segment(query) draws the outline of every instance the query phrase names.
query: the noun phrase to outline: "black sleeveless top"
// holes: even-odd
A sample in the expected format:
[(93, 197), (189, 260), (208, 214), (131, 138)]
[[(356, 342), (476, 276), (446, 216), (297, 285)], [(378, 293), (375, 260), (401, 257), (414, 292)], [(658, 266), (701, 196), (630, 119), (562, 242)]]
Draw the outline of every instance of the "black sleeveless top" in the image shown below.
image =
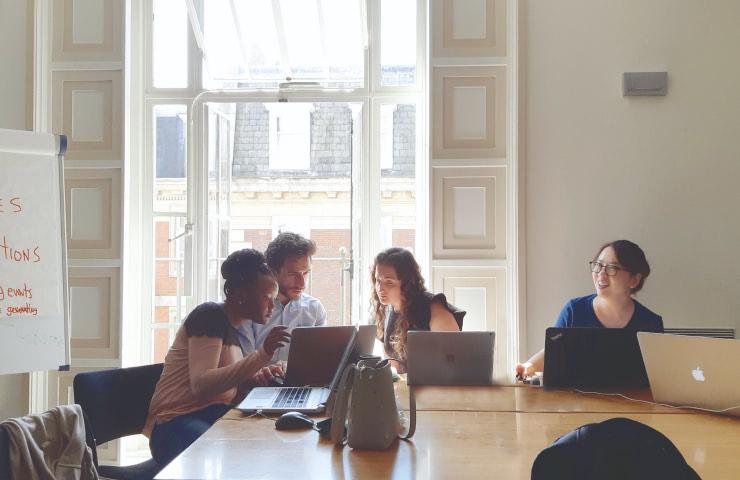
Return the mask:
[(188, 337), (199, 336), (222, 338), (224, 346), (235, 345), (241, 347), (237, 330), (230, 324), (223, 305), (215, 302), (206, 302), (195, 307), (185, 319), (184, 324), (186, 331)]
[[(409, 330), (430, 331), (431, 307), (431, 303), (438, 303), (442, 305), (452, 314), (461, 330), (463, 325), (463, 321), (466, 311), (461, 310), (449, 303), (443, 293), (433, 294), (428, 292), (424, 292), (419, 300), (416, 304), (413, 312), (414, 324), (409, 327)], [(384, 334), (382, 339), (384, 347), (385, 353), (388, 357), (397, 358), (398, 354), (393, 348), (391, 342), (391, 338), (395, 332), (396, 322), (399, 316), (390, 305), (386, 310), (386, 315), (384, 325)]]

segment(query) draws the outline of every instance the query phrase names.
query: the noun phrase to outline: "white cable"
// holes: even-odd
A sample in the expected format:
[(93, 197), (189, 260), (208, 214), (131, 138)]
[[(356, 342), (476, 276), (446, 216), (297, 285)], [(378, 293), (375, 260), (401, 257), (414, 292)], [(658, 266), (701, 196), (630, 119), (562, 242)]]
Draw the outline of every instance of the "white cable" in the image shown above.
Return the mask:
[(740, 408), (740, 405), (738, 405), (718, 410), (686, 405), (673, 405), (632, 398), (620, 393), (594, 392), (575, 389), (573, 391), (583, 394), (613, 396), (620, 397), (635, 402), (672, 408), (679, 409), (690, 409), (712, 413), (721, 413)]
[(234, 420), (239, 421), (255, 417), (255, 416), (259, 416), (266, 419), (276, 422), (278, 420), (275, 418), (269, 417), (265, 415), (262, 411), (263, 410), (258, 410), (256, 411), (250, 415), (236, 418), (228, 417), (223, 417), (220, 419), (227, 420)]

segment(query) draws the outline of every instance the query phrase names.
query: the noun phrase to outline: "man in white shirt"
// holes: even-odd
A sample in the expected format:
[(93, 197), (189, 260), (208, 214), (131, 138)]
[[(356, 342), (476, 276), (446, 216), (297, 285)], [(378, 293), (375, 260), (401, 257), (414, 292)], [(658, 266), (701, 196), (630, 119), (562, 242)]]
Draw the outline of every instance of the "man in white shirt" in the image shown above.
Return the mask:
[[(311, 258), (316, 253), (316, 246), (314, 242), (298, 234), (290, 232), (282, 232), (272, 240), (265, 251), (267, 264), (275, 273), (278, 283), (278, 293), (274, 301), (274, 307), (271, 318), (263, 325), (246, 322), (238, 329), (239, 339), (245, 354), (255, 351), (263, 344), (269, 332), (274, 326), (281, 325), (287, 326), (289, 332), (297, 326), (318, 326), (326, 324), (326, 311), (320, 301), (304, 292), (307, 278), (310, 272)], [(288, 361), (289, 344), (278, 349), (273, 355), (271, 362)]]

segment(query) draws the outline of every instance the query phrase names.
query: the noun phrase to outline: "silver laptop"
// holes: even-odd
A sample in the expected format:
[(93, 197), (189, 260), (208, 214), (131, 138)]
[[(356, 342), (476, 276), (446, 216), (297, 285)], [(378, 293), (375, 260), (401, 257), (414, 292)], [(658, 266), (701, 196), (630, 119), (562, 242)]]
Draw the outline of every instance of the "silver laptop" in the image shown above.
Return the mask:
[[(740, 376), (740, 340), (638, 332), (638, 338), (653, 397), (656, 402), (679, 406), (688, 406), (719, 411), (740, 405), (740, 386), (737, 381)], [(740, 416), (740, 408), (719, 412), (727, 415)]]
[(406, 351), (407, 361), (407, 381), (409, 385), (493, 385), (493, 363), (495, 332), (450, 332), (428, 331), (408, 331)]
[(349, 363), (357, 363), (360, 357), (370, 355), (373, 353), (373, 349), (376, 339), (377, 326), (373, 324), (364, 324), (359, 326), (354, 348), (350, 357)]
[(324, 411), (327, 403), (338, 386), (344, 366), (348, 363), (354, 348), (357, 330), (354, 326), (342, 326), (338, 327), (298, 327), (293, 329), (289, 352), (284, 387), (254, 387), (236, 409), (251, 413), (259, 410), (266, 413), (280, 413), (288, 411), (296, 411), (306, 413), (319, 413)]

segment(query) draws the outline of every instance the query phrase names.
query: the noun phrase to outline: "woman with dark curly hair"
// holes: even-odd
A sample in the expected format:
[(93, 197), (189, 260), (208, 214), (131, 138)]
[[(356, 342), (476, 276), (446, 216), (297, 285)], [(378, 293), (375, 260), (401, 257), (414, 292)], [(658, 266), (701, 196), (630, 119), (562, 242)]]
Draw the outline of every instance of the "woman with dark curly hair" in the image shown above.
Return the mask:
[(383, 342), (386, 355), (390, 358), (393, 365), (400, 373), (405, 372), (407, 334), (409, 330), (444, 331), (460, 331), (465, 312), (449, 304), (444, 294), (432, 294), (426, 290), (419, 266), (410, 251), (402, 248), (390, 248), (381, 252), (376, 256), (371, 272), (371, 281), (374, 287), (371, 299), (378, 337)]
[(243, 397), (247, 387), (251, 384), (256, 373), (266, 366), (276, 349), (288, 341), (290, 336), (281, 325), (270, 331), (262, 347), (244, 357), (236, 329), (247, 320), (263, 324), (270, 316), (277, 291), (277, 284), (261, 253), (252, 249), (244, 249), (231, 253), (221, 265), (221, 273), (225, 281), (224, 288), (225, 299), (223, 303), (206, 302), (196, 307), (187, 317), (178, 331), (165, 359), (163, 373), (156, 386), (143, 433), (150, 438), (151, 454), (159, 464), (166, 465), (201, 435)]

